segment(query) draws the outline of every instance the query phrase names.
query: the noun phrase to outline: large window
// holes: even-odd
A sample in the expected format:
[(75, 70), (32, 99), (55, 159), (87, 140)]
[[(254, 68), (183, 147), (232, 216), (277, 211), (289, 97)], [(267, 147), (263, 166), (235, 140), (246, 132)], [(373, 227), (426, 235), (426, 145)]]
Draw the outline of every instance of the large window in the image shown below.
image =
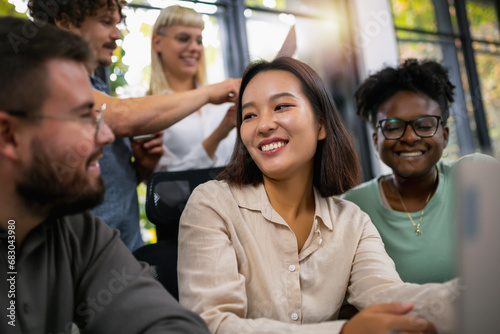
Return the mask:
[[(451, 134), (448, 159), (453, 159), (459, 155), (479, 150), (500, 157), (500, 87), (497, 83), (500, 72), (500, 36), (498, 0), (405, 0), (376, 1), (322, 0), (205, 0), (201, 1), (145, 0), (128, 0), (126, 25), (122, 26), (123, 40), (115, 53), (115, 62), (108, 73), (113, 93), (123, 97), (144, 95), (149, 85), (150, 41), (151, 29), (160, 9), (175, 4), (192, 7), (203, 14), (206, 25), (204, 36), (210, 83), (217, 82), (229, 77), (239, 77), (248, 63), (258, 59), (273, 59), (285, 44), (297, 58), (306, 62), (318, 71), (330, 88), (346, 123), (355, 136), (363, 167), (364, 180), (374, 176), (371, 159), (369, 134), (356, 116), (352, 96), (359, 82), (358, 76), (366, 71), (359, 62), (363, 40), (360, 35), (377, 33), (370, 30), (374, 25), (364, 22), (355, 22), (359, 11), (388, 11), (388, 3), (392, 13), (400, 60), (411, 57), (441, 60), (449, 69), (452, 81), (457, 88), (450, 121)], [(394, 64), (388, 50), (370, 48), (365, 59), (381, 59), (379, 63)], [(7, 0), (22, 11), (26, 10), (23, 0)], [(377, 3), (380, 9), (367, 5)], [(294, 34), (295, 39), (287, 38)], [(369, 68), (374, 71), (380, 68)]]
[(227, 77), (223, 53), (220, 20), (220, 13), (224, 10), (214, 4), (206, 3), (196, 3), (189, 1), (154, 0), (148, 1), (136, 0), (130, 2), (129, 6), (125, 7), (123, 11), (126, 16), (125, 24), (121, 25), (121, 30), (123, 37), (123, 41), (117, 41), (119, 47), (114, 52), (114, 63), (110, 70), (110, 81), (113, 93), (120, 97), (139, 96), (144, 96), (149, 88), (151, 53), (151, 38), (153, 26), (162, 8), (177, 4), (186, 7), (190, 7), (203, 14), (205, 25), (203, 32), (203, 42), (205, 50), (205, 57), (207, 64), (207, 78), (209, 83), (221, 82)]
[(452, 107), (450, 155), (450, 160), (461, 154), (479, 150), (500, 157), (500, 85), (498, 85), (498, 76), (500, 72), (500, 39), (498, 10), (498, 3), (493, 0), (417, 0), (410, 2), (403, 0), (390, 0), (397, 35), (400, 58), (429, 58), (441, 61), (449, 68), (452, 81), (455, 85), (455, 102)]
[[(111, 84), (116, 95), (123, 97), (144, 95), (149, 85), (150, 67), (150, 39), (152, 27), (161, 8), (175, 4), (191, 7), (203, 14), (206, 24), (204, 32), (204, 41), (210, 83), (221, 81), (228, 77), (240, 77), (247, 64), (258, 59), (272, 60), (280, 50), (286, 49), (285, 54), (291, 55), (308, 63), (321, 75), (329, 87), (343, 117), (352, 133), (357, 135), (358, 150), (362, 156), (366, 156), (366, 141), (360, 140), (365, 134), (362, 124), (356, 117), (352, 96), (357, 85), (356, 60), (352, 48), (352, 31), (347, 1), (318, 0), (313, 2), (300, 0), (240, 0), (184, 1), (160, 0), (133, 0), (125, 11), (127, 17), (126, 24), (122, 27), (123, 41), (115, 53), (115, 62), (110, 71)], [(369, 179), (372, 175), (369, 159), (362, 159), (364, 176)]]
[[(291, 55), (305, 62), (315, 69), (327, 84), (333, 97), (344, 120), (351, 132), (361, 158), (363, 178), (370, 179), (373, 175), (369, 150), (370, 140), (367, 136), (363, 123), (356, 115), (353, 97), (358, 81), (356, 51), (353, 46), (353, 24), (350, 13), (348, 1), (340, 0), (319, 0), (315, 1), (293, 0), (284, 1), (272, 0), (244, 0), (244, 13), (246, 36), (248, 48), (249, 61), (261, 59), (272, 60), (283, 48), (287, 50), (286, 55)], [(294, 46), (290, 52), (290, 45)]]
[(486, 122), (486, 126), (492, 145), (492, 150), (496, 157), (500, 157), (500, 85), (498, 84), (500, 76), (500, 33), (499, 14), (498, 1), (491, 0), (487, 1), (466, 1), (466, 12), (470, 25), (470, 29), (472, 40), (472, 47), (474, 54), (479, 81), (479, 86), (483, 101)]

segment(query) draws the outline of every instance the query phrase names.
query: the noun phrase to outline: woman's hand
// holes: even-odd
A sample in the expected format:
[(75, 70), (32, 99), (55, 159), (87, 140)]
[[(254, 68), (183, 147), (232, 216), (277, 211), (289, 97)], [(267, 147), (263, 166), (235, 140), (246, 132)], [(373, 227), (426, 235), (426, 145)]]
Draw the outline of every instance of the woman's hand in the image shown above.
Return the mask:
[(204, 140), (202, 144), (208, 156), (213, 159), (218, 146), (223, 139), (227, 137), (229, 133), (236, 125), (236, 106), (234, 105), (229, 108), (219, 126), (213, 131), (211, 135)]
[(234, 127), (235, 129), (236, 123), (236, 105), (232, 105), (227, 111), (225, 116), (219, 125), (217, 129), (219, 132), (222, 138), (225, 138)]
[(364, 333), (377, 334), (384, 334), (396, 332), (399, 333), (435, 333), (435, 328), (433, 324), (423, 319), (406, 316), (404, 315), (413, 309), (413, 303), (390, 303), (388, 304), (378, 304), (372, 305), (361, 311), (345, 324), (342, 330), (341, 334), (360, 334)]

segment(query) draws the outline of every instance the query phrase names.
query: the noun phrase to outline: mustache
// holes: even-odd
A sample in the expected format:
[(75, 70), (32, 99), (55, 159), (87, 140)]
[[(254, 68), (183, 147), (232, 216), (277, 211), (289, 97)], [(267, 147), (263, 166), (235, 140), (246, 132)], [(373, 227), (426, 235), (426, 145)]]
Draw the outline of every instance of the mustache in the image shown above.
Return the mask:
[(102, 45), (106, 48), (110, 48), (115, 49), (117, 48), (117, 46), (116, 42), (112, 41), (110, 41), (105, 43)]
[(96, 160), (98, 159), (96, 158), (102, 159), (103, 153), (103, 149), (102, 147), (100, 148), (95, 150), (87, 160), (87, 165), (90, 164), (91, 161)]

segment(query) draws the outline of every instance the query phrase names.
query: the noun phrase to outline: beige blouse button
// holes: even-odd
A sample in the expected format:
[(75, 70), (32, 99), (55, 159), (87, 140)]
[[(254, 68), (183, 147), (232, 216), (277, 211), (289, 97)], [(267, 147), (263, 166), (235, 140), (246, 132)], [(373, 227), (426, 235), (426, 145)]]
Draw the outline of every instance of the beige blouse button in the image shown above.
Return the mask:
[(290, 265), (288, 269), (290, 270), (288, 271), (294, 272), (296, 268), (293, 264), (291, 265)]
[(291, 315), (291, 319), (295, 321), (298, 320), (298, 314), (296, 313), (292, 313)]

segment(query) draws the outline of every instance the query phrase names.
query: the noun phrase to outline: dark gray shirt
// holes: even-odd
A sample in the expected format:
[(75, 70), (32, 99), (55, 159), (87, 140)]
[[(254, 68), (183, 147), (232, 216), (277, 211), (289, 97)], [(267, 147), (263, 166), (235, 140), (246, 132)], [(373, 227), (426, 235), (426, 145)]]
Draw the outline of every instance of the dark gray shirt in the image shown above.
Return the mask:
[[(8, 253), (9, 242), (6, 231), (0, 228), (0, 333), (70, 333), (73, 321), (85, 333), (208, 333), (206, 326), (199, 316), (182, 308), (172, 296), (156, 281), (149, 274), (145, 264), (137, 262), (119, 238), (117, 231), (110, 228), (99, 219), (87, 212), (87, 213), (46, 221), (30, 232), (19, 249), (15, 248), (16, 258), (14, 268), (9, 268)], [(14, 311), (8, 309), (12, 300), (15, 304)], [(13, 314), (15, 320), (13, 324), (8, 316)], [(7, 274), (14, 271), (18, 274)]]

